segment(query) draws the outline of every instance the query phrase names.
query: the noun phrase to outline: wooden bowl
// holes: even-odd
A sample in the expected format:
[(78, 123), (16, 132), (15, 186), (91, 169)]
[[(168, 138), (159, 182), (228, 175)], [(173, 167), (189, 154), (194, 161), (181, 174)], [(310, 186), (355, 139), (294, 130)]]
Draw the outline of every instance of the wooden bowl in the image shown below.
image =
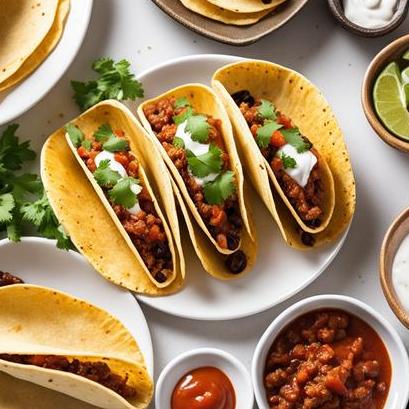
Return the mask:
[(341, 24), (345, 29), (355, 34), (366, 37), (377, 37), (385, 35), (391, 32), (397, 28), (405, 19), (409, 9), (409, 0), (399, 0), (395, 17), (389, 24), (383, 27), (374, 29), (362, 27), (352, 22), (345, 16), (343, 4), (343, 0), (328, 0), (328, 4), (333, 15)]
[(399, 215), (392, 224), (385, 235), (381, 250), (379, 263), (380, 273), (380, 278), (383, 291), (388, 303), (395, 314), (402, 324), (408, 328), (409, 328), (409, 314), (402, 305), (394, 288), (392, 280), (392, 268), (395, 256), (403, 239), (409, 234), (409, 207)]
[(283, 25), (299, 12), (308, 0), (289, 0), (279, 6), (272, 14), (268, 15), (255, 24), (247, 26), (238, 26), (228, 25), (199, 15), (184, 7), (182, 3), (178, 0), (152, 0), (155, 4), (176, 21), (195, 32), (207, 37), (226, 44), (238, 46), (244, 46), (255, 42), (270, 33), (276, 30)]
[(390, 132), (379, 119), (375, 110), (372, 96), (374, 84), (381, 71), (391, 62), (399, 58), (409, 47), (409, 33), (395, 40), (379, 52), (372, 61), (368, 68), (363, 81), (361, 94), (362, 106), (368, 121), (374, 130), (382, 140), (391, 146), (403, 152), (409, 153), (409, 142), (399, 138)]

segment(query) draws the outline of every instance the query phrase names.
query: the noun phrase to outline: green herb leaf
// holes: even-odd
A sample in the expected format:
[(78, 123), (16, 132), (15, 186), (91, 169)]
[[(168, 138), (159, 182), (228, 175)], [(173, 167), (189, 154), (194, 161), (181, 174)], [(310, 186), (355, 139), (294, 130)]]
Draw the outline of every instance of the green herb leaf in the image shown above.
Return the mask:
[(260, 148), (266, 148), (269, 144), (273, 133), (278, 130), (282, 128), (282, 125), (279, 124), (273, 121), (266, 121), (264, 125), (257, 130), (256, 139), (257, 143)]
[(180, 125), (193, 115), (194, 115), (194, 111), (193, 110), (189, 105), (184, 111), (179, 114), (180, 115), (173, 116), (173, 120), (176, 125)]
[(210, 126), (207, 121), (207, 117), (203, 115), (190, 116), (187, 120), (186, 129), (187, 132), (191, 133), (191, 138), (195, 141), (201, 143), (206, 143), (208, 139)]
[(189, 100), (185, 97), (181, 97), (176, 99), (174, 106), (176, 109), (190, 106)]
[(0, 224), (2, 224), (7, 223), (11, 221), (13, 217), (12, 211), (15, 207), (15, 203), (13, 195), (11, 193), (8, 193), (0, 195)]
[(173, 144), (175, 147), (180, 148), (185, 148), (185, 144), (183, 139), (179, 137), (174, 137)]
[(81, 146), (85, 148), (88, 151), (90, 151), (92, 147), (92, 144), (90, 140), (86, 139), (84, 139), (81, 144)]
[(129, 144), (127, 140), (123, 138), (115, 137), (117, 136), (112, 136), (111, 138), (106, 141), (103, 145), (103, 149), (110, 152), (115, 152), (124, 151), (129, 149)]
[(84, 135), (82, 131), (72, 123), (70, 123), (66, 125), (65, 129), (68, 134), (71, 141), (75, 147), (79, 147), (84, 139)]
[(218, 176), (214, 181), (206, 183), (204, 186), (204, 193), (207, 204), (221, 204), (228, 198), (236, 191), (236, 187), (234, 181), (234, 175), (233, 171), (226, 171)]
[(222, 151), (215, 145), (210, 145), (207, 153), (198, 156), (194, 156), (191, 152), (188, 152), (188, 164), (191, 171), (194, 176), (201, 178), (207, 176), (211, 173), (219, 173), (221, 170), (223, 162), (221, 157)]
[(312, 145), (307, 139), (302, 136), (298, 128), (292, 128), (290, 129), (283, 129), (281, 132), (288, 143), (294, 147), (297, 151), (298, 153), (302, 153), (311, 149)]
[(261, 105), (258, 106), (257, 109), (258, 112), (261, 117), (268, 120), (276, 120), (277, 116), (275, 107), (274, 106), (270, 101), (263, 99), (261, 101)]
[(102, 58), (95, 61), (92, 66), (93, 70), (100, 75), (98, 79), (86, 82), (72, 81), (71, 85), (74, 91), (74, 100), (80, 108), (83, 111), (103, 100), (108, 99), (126, 100), (129, 99), (134, 100), (138, 97), (143, 97), (144, 93), (141, 83), (135, 79), (135, 75), (130, 72), (130, 63), (124, 59), (117, 62), (110, 58)]
[(280, 156), (284, 169), (289, 169), (289, 168), (293, 169), (297, 167), (297, 163), (295, 159), (292, 157), (288, 155), (287, 155), (283, 152), (281, 152)]
[(113, 170), (109, 166), (110, 162), (109, 158), (100, 162), (98, 167), (93, 174), (94, 177), (99, 185), (103, 187), (111, 187), (115, 185), (121, 178), (121, 176), (118, 172)]
[(104, 124), (100, 126), (94, 134), (96, 141), (100, 142), (104, 142), (110, 138), (115, 136), (111, 127), (109, 124)]
[(109, 195), (113, 203), (121, 205), (128, 209), (133, 207), (136, 203), (138, 199), (136, 194), (131, 190), (132, 185), (138, 184), (138, 180), (131, 177), (126, 177), (119, 180), (117, 184), (109, 191)]

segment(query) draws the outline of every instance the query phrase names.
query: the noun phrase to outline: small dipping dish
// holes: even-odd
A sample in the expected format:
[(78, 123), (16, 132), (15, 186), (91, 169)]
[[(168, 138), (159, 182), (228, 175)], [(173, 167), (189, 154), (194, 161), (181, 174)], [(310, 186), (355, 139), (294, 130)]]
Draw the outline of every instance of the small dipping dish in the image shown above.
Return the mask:
[(397, 8), (393, 19), (387, 25), (377, 28), (368, 28), (360, 26), (352, 22), (345, 16), (343, 0), (328, 0), (328, 4), (331, 11), (334, 16), (346, 30), (358, 35), (366, 37), (376, 37), (385, 35), (391, 32), (401, 25), (405, 19), (409, 9), (409, 0), (397, 0)]
[(201, 368), (216, 368), (226, 375), (234, 389), (235, 397), (235, 409), (252, 409), (254, 404), (254, 398), (253, 389), (250, 376), (247, 370), (239, 360), (227, 352), (218, 349), (210, 348), (200, 348), (182, 354), (169, 362), (160, 375), (156, 386), (155, 409), (171, 409), (172, 396), (175, 388), (184, 377), (195, 370)]

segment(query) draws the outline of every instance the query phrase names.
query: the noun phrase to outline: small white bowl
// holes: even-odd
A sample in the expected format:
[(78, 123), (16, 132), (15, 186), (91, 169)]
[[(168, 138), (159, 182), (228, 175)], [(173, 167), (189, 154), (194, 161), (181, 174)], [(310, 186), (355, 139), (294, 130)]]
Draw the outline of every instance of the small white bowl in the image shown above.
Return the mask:
[(269, 409), (263, 381), (263, 376), (267, 355), (275, 339), (286, 326), (302, 315), (311, 311), (322, 309), (339, 309), (361, 318), (373, 328), (382, 339), (389, 353), (392, 367), (392, 375), (390, 388), (386, 403), (383, 409), (405, 409), (409, 398), (409, 390), (407, 380), (409, 369), (409, 360), (407, 352), (397, 332), (381, 314), (362, 302), (350, 297), (337, 295), (321, 295), (305, 299), (295, 304), (280, 314), (267, 329), (259, 341), (254, 354), (252, 364), (252, 377), (257, 404), (260, 409)]
[(201, 348), (186, 352), (169, 362), (160, 375), (156, 386), (155, 409), (171, 409), (171, 399), (172, 393), (179, 380), (190, 371), (202, 367), (214, 367), (219, 369), (225, 373), (231, 381), (235, 391), (236, 397), (236, 409), (252, 409), (254, 404), (254, 397), (252, 384), (250, 376), (244, 365), (236, 358), (230, 354), (221, 350), (210, 348)]

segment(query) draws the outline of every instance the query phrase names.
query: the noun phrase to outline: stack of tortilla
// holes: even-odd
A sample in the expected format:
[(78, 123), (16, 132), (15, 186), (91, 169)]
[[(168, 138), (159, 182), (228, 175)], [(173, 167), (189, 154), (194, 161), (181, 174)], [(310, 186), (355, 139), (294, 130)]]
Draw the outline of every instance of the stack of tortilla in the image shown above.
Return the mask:
[(194, 12), (214, 20), (230, 25), (249, 25), (257, 23), (261, 19), (275, 10), (278, 6), (287, 0), (180, 0), (184, 6)]
[(4, 91), (20, 82), (37, 68), (47, 57), (55, 47), (60, 39), (64, 28), (64, 24), (69, 11), (70, 0), (0, 0), (0, 91)]

